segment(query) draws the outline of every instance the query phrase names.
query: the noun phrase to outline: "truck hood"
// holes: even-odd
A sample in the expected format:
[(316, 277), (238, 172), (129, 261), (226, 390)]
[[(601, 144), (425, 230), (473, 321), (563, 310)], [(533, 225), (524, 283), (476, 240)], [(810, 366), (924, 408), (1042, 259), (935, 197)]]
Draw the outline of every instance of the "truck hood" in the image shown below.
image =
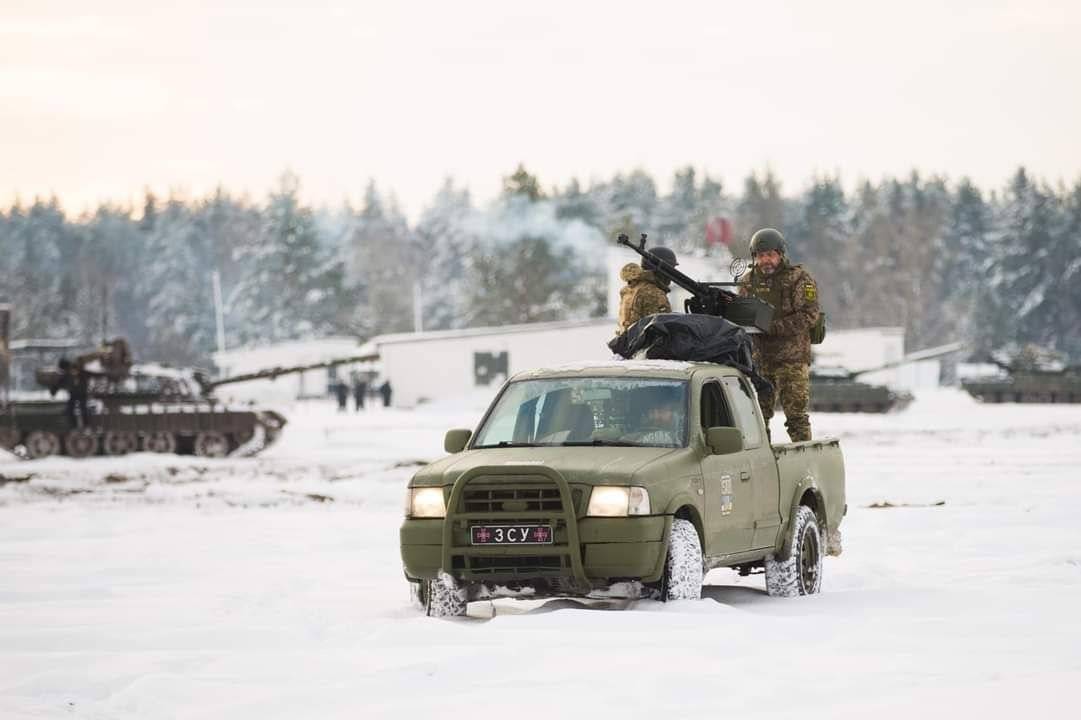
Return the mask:
[(591, 483), (629, 482), (635, 473), (647, 465), (684, 449), (651, 447), (533, 447), (529, 448), (497, 448), (470, 450), (437, 461), (416, 472), (410, 486), (440, 486), (453, 484), (464, 472), (483, 467), (520, 466), (547, 466), (559, 472), (568, 482)]

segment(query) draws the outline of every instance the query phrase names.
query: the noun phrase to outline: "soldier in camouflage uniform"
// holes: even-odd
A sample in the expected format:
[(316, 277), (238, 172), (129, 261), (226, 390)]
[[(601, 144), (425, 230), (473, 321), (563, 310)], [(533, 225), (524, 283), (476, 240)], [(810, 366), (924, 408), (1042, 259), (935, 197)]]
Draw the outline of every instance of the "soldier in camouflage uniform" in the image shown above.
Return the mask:
[(754, 261), (753, 270), (740, 280), (740, 294), (746, 297), (756, 297), (770, 303), (775, 309), (769, 333), (753, 335), (753, 354), (757, 369), (774, 387), (773, 393), (759, 395), (760, 406), (768, 429), (778, 396), (786, 417), (786, 429), (793, 442), (811, 440), (811, 431), (808, 413), (810, 397), (810, 331), (818, 319), (819, 307), (816, 284), (810, 274), (800, 265), (788, 263), (783, 235), (775, 229), (765, 227), (752, 236), (750, 248)]
[[(620, 305), (617, 334), (621, 334), (641, 318), (649, 315), (672, 312), (668, 297), (670, 287), (664, 279), (657, 276), (650, 267), (648, 260), (643, 259), (642, 264), (628, 263), (621, 269), (620, 278), (628, 284), (620, 291)], [(666, 247), (655, 247), (650, 251), (672, 266), (677, 265), (675, 253)]]

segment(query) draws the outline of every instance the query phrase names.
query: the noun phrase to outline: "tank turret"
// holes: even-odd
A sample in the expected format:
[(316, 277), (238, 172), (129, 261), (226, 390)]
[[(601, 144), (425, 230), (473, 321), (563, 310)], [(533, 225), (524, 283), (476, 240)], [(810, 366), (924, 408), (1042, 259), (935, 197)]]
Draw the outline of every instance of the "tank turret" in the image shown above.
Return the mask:
[(1081, 403), (1081, 365), (1069, 365), (1065, 356), (1052, 350), (1032, 344), (1017, 347), (1010, 347), (978, 359), (998, 367), (998, 373), (993, 376), (962, 380), (962, 388), (981, 401), (993, 403)]

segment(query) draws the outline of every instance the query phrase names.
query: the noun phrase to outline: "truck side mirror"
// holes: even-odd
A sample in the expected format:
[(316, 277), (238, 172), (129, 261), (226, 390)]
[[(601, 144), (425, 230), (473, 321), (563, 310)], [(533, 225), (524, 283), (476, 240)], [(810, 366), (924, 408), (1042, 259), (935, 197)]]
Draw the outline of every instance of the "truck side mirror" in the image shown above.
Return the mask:
[(712, 427), (707, 429), (706, 434), (706, 440), (714, 455), (724, 455), (738, 452), (743, 450), (743, 440), (742, 433), (738, 428), (730, 427)]
[(464, 450), (472, 435), (472, 431), (468, 429), (452, 429), (447, 431), (444, 441), (444, 450), (448, 453), (454, 454)]

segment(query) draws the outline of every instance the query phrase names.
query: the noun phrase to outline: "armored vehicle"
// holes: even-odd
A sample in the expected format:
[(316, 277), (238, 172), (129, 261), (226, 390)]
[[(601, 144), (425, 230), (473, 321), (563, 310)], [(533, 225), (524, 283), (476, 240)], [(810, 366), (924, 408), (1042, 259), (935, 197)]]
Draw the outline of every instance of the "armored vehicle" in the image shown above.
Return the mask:
[(118, 455), (137, 452), (193, 454), (206, 457), (251, 456), (275, 442), (287, 421), (281, 414), (266, 408), (227, 404), (214, 396), (215, 389), (224, 385), (372, 359), (368, 356), (339, 359), (307, 366), (269, 369), (261, 372), (213, 381), (200, 371), (145, 364), (134, 364), (126, 342), (119, 338), (103, 343), (101, 347), (51, 368), (39, 368), (35, 374), (38, 385), (54, 396), (63, 388), (68, 399), (20, 400), (0, 398), (0, 447), (32, 459), (62, 454), (79, 459), (97, 454)]
[(893, 389), (887, 386), (861, 382), (857, 379), (863, 375), (895, 367), (901, 364), (940, 357), (961, 350), (961, 343), (953, 343), (905, 355), (900, 360), (857, 371), (850, 371), (844, 368), (815, 365), (811, 366), (811, 412), (855, 412), (878, 413), (903, 410), (913, 401), (913, 395), (906, 391)]
[(449, 456), (419, 470), (409, 482), (400, 539), (404, 571), (415, 599), (431, 616), (463, 615), (470, 600), (507, 596), (653, 597), (664, 600), (700, 599), (705, 571), (729, 566), (743, 574), (764, 572), (768, 593), (779, 597), (811, 594), (820, 591), (824, 555), (841, 553), (840, 524), (846, 512), (843, 458), (837, 439), (770, 445), (752, 384), (740, 370), (719, 363), (664, 360), (631, 360), (584, 364), (518, 373), (502, 388), (476, 430), (449, 430), (444, 441)]
[[(119, 376), (92, 369), (95, 363), (86, 364), (86, 399), (82, 403), (60, 400), (13, 400), (0, 407), (0, 448), (15, 450), (31, 459), (61, 454), (81, 459), (96, 454), (121, 455), (137, 451), (190, 454), (211, 457), (254, 455), (275, 441), (286, 421), (280, 414), (268, 409), (230, 406), (205, 393), (193, 372), (151, 365), (130, 365), (125, 375)], [(56, 392), (65, 378), (61, 370), (43, 369), (36, 372), (39, 385)]]
[(1033, 345), (1028, 345), (1015, 352), (1000, 353), (989, 358), (990, 362), (998, 367), (1000, 372), (997, 376), (962, 381), (962, 388), (981, 401), (992, 403), (1081, 403), (1081, 366), (1068, 366), (1061, 355)]
[(884, 366), (853, 372), (841, 368), (812, 366), (810, 375), (811, 383), (810, 403), (812, 412), (857, 412), (880, 413), (895, 410), (901, 410), (908, 406), (914, 398), (910, 393), (893, 389), (884, 385), (876, 385), (857, 381), (858, 376), (884, 369)]

